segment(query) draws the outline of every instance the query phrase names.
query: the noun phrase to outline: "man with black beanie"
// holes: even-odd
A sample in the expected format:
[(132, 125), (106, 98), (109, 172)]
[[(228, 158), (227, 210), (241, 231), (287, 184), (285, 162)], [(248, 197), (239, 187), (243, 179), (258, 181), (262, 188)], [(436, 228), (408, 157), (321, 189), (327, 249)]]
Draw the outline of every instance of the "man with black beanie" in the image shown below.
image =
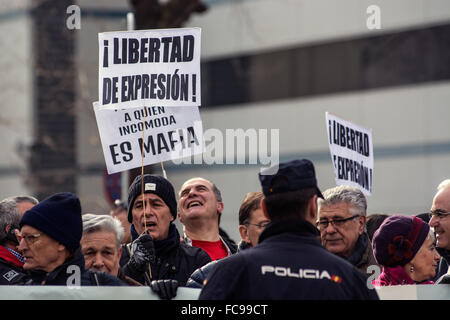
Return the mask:
[(29, 285), (51, 285), (84, 286), (100, 285), (107, 286), (120, 286), (125, 284), (114, 276), (85, 269), (85, 263), (80, 244), (82, 233), (81, 205), (77, 196), (71, 193), (64, 192), (55, 194), (44, 200), (26, 212), (20, 221), (20, 240), (18, 249), (24, 257), (23, 269), (30, 271), (31, 279), (24, 284)]
[(150, 285), (154, 291), (164, 298), (171, 298), (176, 294), (176, 290), (179, 285), (185, 285), (190, 275), (198, 268), (211, 261), (207, 253), (199, 248), (188, 246), (180, 241), (180, 236), (173, 222), (176, 218), (177, 206), (174, 189), (171, 183), (165, 178), (154, 175), (146, 174), (135, 178), (128, 191), (128, 220), (131, 224), (132, 243), (123, 246), (121, 264), (126, 275), (143, 284)]
[(278, 168), (272, 167), (259, 174), (264, 198), (260, 201), (263, 212), (271, 221), (259, 237), (259, 244), (251, 249), (243, 251), (217, 262), (200, 294), (199, 299), (204, 300), (330, 300), (378, 299), (377, 292), (367, 289), (365, 276), (351, 264), (343, 259), (332, 254), (321, 246), (318, 231), (315, 225), (317, 214), (317, 197), (323, 197), (318, 187), (313, 164), (309, 160), (303, 159), (279, 164)]

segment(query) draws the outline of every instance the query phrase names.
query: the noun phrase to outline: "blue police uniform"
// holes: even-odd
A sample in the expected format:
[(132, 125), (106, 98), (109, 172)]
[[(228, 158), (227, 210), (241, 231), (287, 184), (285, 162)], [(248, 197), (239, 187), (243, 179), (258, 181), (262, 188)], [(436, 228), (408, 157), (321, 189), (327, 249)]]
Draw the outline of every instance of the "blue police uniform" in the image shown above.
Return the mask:
[(217, 262), (200, 294), (199, 300), (294, 300), (300, 299), (311, 300), (378, 300), (378, 296), (375, 290), (368, 288), (365, 275), (355, 267), (345, 260), (327, 251), (320, 243), (318, 230), (308, 222), (297, 219), (285, 221), (272, 222), (262, 233), (259, 245)]

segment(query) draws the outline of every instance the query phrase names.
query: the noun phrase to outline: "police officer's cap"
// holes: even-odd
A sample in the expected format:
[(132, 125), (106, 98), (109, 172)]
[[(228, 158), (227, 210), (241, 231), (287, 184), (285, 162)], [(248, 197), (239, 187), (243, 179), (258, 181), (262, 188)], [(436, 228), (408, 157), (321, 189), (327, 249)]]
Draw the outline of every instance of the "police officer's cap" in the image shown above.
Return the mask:
[[(317, 180), (315, 174), (314, 164), (309, 160), (305, 159), (300, 160), (295, 160), (280, 164), (266, 169), (259, 173), (259, 179), (261, 183), (263, 193), (266, 197), (275, 194), (293, 191), (306, 188), (316, 188), (318, 197), (324, 198), (317, 185)], [(275, 170), (278, 166), (278, 171)]]

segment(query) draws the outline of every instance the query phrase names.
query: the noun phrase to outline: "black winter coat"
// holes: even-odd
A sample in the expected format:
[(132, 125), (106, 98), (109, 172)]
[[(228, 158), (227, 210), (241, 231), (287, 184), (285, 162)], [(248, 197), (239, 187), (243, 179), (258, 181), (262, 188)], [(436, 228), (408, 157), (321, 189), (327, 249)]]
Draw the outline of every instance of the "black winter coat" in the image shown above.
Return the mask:
[[(31, 279), (24, 285), (45, 285), (68, 286), (74, 285), (87, 286), (124, 286), (126, 284), (117, 278), (107, 273), (94, 271), (85, 269), (85, 262), (83, 254), (81, 253), (81, 249), (77, 249), (75, 253), (62, 264), (49, 273), (41, 270), (30, 271)], [(79, 272), (79, 283), (76, 281), (78, 270)]]
[(255, 247), (238, 253), (217, 262), (209, 275), (208, 279), (199, 296), (200, 300), (216, 299), (221, 300), (247, 300), (251, 299), (262, 300), (295, 300), (299, 299), (312, 300), (372, 299), (377, 300), (378, 296), (375, 290), (368, 289), (365, 275), (347, 261), (327, 251), (320, 243), (318, 230), (308, 222), (298, 219), (288, 221), (272, 222), (268, 225), (259, 238), (259, 244)]
[(19, 285), (24, 283), (28, 278), (28, 274), (22, 268), (11, 263), (1, 258), (0, 259), (0, 285)]
[[(180, 236), (175, 225), (170, 223), (168, 238), (160, 241), (154, 241), (156, 257), (156, 262), (151, 265), (151, 278), (148, 271), (146, 271), (149, 280), (153, 280), (172, 279), (177, 280), (180, 286), (184, 286), (192, 273), (199, 268), (211, 261), (211, 259), (205, 251), (196, 247), (189, 246), (180, 241)], [(125, 274), (140, 283), (149, 285), (145, 278), (144, 274), (135, 274), (126, 264), (130, 258), (131, 254), (131, 243), (123, 246), (122, 254), (120, 263)], [(132, 237), (133, 241), (137, 238), (137, 234), (132, 227)]]
[[(437, 247), (436, 249), (441, 256), (440, 262), (436, 271), (436, 275), (435, 276), (432, 280), (436, 282), (441, 282), (438, 280), (442, 281), (441, 277), (447, 277), (446, 281), (449, 281), (448, 274), (450, 262), (450, 250), (448, 250), (441, 248)], [(449, 282), (444, 282), (447, 283)]]

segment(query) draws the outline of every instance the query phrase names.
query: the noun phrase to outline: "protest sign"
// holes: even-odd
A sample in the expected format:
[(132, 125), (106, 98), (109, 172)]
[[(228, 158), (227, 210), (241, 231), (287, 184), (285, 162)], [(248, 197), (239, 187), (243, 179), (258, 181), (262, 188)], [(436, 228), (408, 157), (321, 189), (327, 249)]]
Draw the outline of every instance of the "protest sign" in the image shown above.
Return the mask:
[(201, 106), (200, 74), (201, 28), (174, 28), (169, 29), (126, 31), (99, 33), (99, 109), (118, 109), (151, 106)]
[(101, 110), (98, 102), (94, 102), (94, 109), (107, 168), (109, 174), (164, 161), (195, 155), (203, 152), (204, 146), (203, 130), (198, 107), (149, 107), (115, 110)]
[(337, 185), (349, 185), (357, 187), (361, 189), (365, 195), (371, 195), (372, 191), (373, 171), (374, 166), (373, 157), (373, 150), (372, 131), (348, 121), (342, 119), (326, 112), (326, 120), (328, 139), (332, 162), (334, 167)]

